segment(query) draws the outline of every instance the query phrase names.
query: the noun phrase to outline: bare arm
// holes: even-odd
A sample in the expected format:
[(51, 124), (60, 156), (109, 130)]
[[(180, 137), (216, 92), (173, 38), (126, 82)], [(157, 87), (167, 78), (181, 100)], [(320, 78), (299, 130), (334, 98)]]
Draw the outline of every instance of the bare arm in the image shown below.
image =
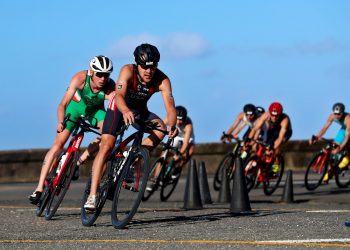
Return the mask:
[(251, 130), (248, 137), (250, 139), (256, 138), (261, 128), (265, 122), (269, 117), (269, 113), (267, 112), (266, 112), (258, 118), (254, 126)]
[(175, 127), (176, 123), (176, 112), (174, 99), (172, 94), (172, 90), (170, 81), (168, 78), (164, 78), (166, 79), (163, 79), (159, 86), (159, 89), (162, 95), (163, 100), (167, 114), (165, 120), (166, 118), (167, 123), (169, 126), (168, 131), (170, 132), (168, 136), (172, 137), (175, 135), (171, 132), (171, 127)]
[(275, 140), (274, 144), (274, 148), (273, 148), (274, 150), (280, 147), (283, 141), (285, 134), (286, 134), (289, 123), (290, 122), (288, 117), (285, 117), (281, 122), (281, 127), (278, 138)]
[(327, 130), (330, 126), (334, 119), (334, 115), (332, 113), (327, 120), (325, 124), (317, 135), (318, 138), (320, 138), (325, 134)]
[(133, 70), (132, 65), (128, 64), (130, 65), (125, 65), (121, 68), (116, 84), (116, 90), (115, 101), (119, 111), (123, 114), (123, 119), (124, 117), (125, 124), (131, 124), (135, 122), (135, 119), (133, 114), (126, 104), (125, 99), (125, 98), (129, 84), (131, 84), (132, 79), (133, 75)]
[(71, 80), (69, 85), (61, 101), (58, 106), (57, 114), (58, 120), (57, 131), (62, 133), (63, 129), (63, 123), (66, 109), (69, 103), (73, 97), (77, 89), (82, 89), (84, 85), (87, 71), (81, 71), (74, 75)]
[[(243, 122), (244, 112), (243, 112), (239, 113), (239, 114), (234, 122), (229, 129), (228, 128), (227, 134), (231, 135), (232, 134), (234, 138), (236, 135), (237, 137), (237, 135), (246, 124), (247, 123)], [(240, 125), (239, 127), (237, 126)]]
[(180, 150), (180, 154), (185, 154), (187, 151), (187, 149), (189, 145), (189, 143), (191, 136), (193, 128), (193, 127), (192, 123), (189, 123), (185, 126), (184, 131), (184, 137), (182, 146)]

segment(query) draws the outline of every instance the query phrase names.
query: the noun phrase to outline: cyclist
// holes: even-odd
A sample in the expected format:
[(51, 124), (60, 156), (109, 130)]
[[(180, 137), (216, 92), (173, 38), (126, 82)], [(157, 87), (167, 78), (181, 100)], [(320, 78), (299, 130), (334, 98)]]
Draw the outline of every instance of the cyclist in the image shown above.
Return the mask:
[[(90, 194), (84, 206), (87, 211), (94, 211), (96, 207), (96, 195), (98, 186), (105, 168), (107, 159), (114, 146), (116, 139), (116, 132), (122, 127), (123, 123), (132, 125), (135, 121), (135, 114), (140, 115), (141, 119), (146, 119), (158, 123), (161, 129), (165, 129), (165, 125), (161, 119), (155, 114), (149, 111), (147, 107), (147, 102), (155, 92), (161, 92), (167, 114), (169, 137), (171, 138), (176, 135), (176, 113), (170, 80), (162, 71), (158, 69), (158, 63), (160, 58), (160, 54), (157, 48), (150, 44), (141, 44), (135, 48), (134, 55), (136, 64), (126, 64), (121, 68), (116, 85), (115, 97), (110, 102), (107, 110), (106, 119), (102, 131), (102, 138), (99, 151), (93, 163), (92, 180)], [(150, 136), (144, 140), (142, 144), (149, 150), (151, 150), (158, 145), (165, 135), (157, 130), (151, 132)]]
[[(95, 123), (97, 120), (97, 125), (102, 129), (103, 120), (106, 112), (104, 106), (104, 100), (112, 98), (115, 87), (115, 82), (109, 78), (113, 68), (112, 61), (107, 57), (102, 55), (98, 55), (91, 60), (89, 66), (89, 70), (84, 70), (77, 73), (72, 77), (68, 88), (59, 104), (57, 113), (58, 119), (56, 138), (53, 145), (47, 153), (44, 160), (42, 167), (38, 184), (34, 192), (28, 198), (32, 204), (37, 204), (44, 188), (44, 183), (50, 169), (63, 148), (75, 126), (72, 122), (68, 121), (65, 128), (63, 123), (65, 115), (71, 114), (70, 120), (75, 120), (82, 115), (91, 117), (91, 123)], [(92, 142), (90, 144), (87, 149), (80, 157), (77, 163), (78, 166), (82, 165), (89, 155), (94, 154), (98, 149), (100, 138), (98, 137)]]
[(248, 126), (248, 128), (244, 134), (242, 138), (246, 139), (254, 125), (258, 117), (259, 118), (260, 117), (263, 112), (264, 114), (264, 109), (261, 107), (256, 107), (252, 104), (248, 104), (244, 105), (243, 110), (243, 111), (239, 113), (236, 119), (229, 129), (227, 130), (226, 135), (229, 135), (227, 136), (223, 136), (222, 135), (221, 140), (224, 144), (227, 140), (228, 141), (233, 138), (238, 138), (238, 134), (241, 132), (244, 127)]
[[(176, 126), (178, 131), (178, 135), (174, 139), (172, 147), (179, 147), (179, 154), (174, 156), (175, 162), (180, 162), (179, 166), (175, 168), (171, 178), (176, 179), (180, 173), (182, 168), (189, 160), (193, 154), (194, 150), (195, 142), (195, 138), (194, 134), (193, 123), (191, 119), (187, 114), (187, 109), (182, 106), (176, 106), (176, 111), (177, 117)], [(166, 117), (164, 121), (166, 125), (168, 123)]]
[[(292, 127), (290, 119), (288, 115), (283, 112), (283, 106), (278, 102), (274, 102), (269, 106), (269, 110), (260, 116), (260, 117), (256, 122), (250, 133), (249, 132), (248, 140), (257, 139), (259, 135), (262, 128), (265, 126), (265, 130), (262, 138), (264, 142), (270, 145), (270, 149), (265, 153), (276, 156), (281, 154), (281, 145), (288, 141), (292, 135)], [(276, 172), (279, 170), (275, 168), (277, 168), (280, 162), (276, 162), (272, 167), (272, 171)], [(275, 159), (279, 159), (278, 157)]]
[[(349, 153), (349, 146), (350, 142), (349, 138), (350, 132), (350, 114), (345, 112), (345, 105), (339, 102), (334, 104), (332, 108), (332, 112), (329, 116), (325, 124), (316, 136), (316, 139), (319, 139), (324, 135), (332, 123), (334, 122), (340, 125), (341, 127), (333, 141), (339, 145), (336, 149), (332, 151), (333, 156), (338, 154), (339, 160), (341, 156), (339, 153), (345, 150)], [(327, 172), (323, 180), (323, 181), (328, 182), (329, 177)], [(310, 145), (314, 143), (318, 140), (314, 140), (313, 138), (309, 140)], [(339, 165), (339, 167), (346, 167), (347, 165), (342, 162)], [(345, 161), (349, 159), (347, 154), (344, 160)]]

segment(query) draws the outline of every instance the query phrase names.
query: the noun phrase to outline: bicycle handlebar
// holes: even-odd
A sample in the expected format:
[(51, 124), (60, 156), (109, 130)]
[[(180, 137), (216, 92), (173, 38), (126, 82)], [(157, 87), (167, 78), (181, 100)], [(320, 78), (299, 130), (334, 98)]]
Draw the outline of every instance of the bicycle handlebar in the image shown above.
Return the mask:
[(88, 122), (88, 117), (82, 116), (77, 119), (77, 121), (70, 119), (71, 115), (69, 112), (64, 119), (63, 124), (64, 128), (65, 128), (68, 121), (69, 121), (79, 126), (78, 127), (82, 128), (85, 132), (90, 132), (94, 133), (98, 135), (100, 135), (102, 134), (98, 131), (95, 130), (101, 129), (96, 125), (98, 124), (94, 125), (93, 125)]
[(336, 148), (340, 146), (336, 143), (336, 141), (335, 143), (333, 139), (327, 139), (323, 137), (320, 138), (314, 135), (313, 134), (311, 140), (314, 141), (320, 140), (324, 141), (329, 144), (330, 144), (331, 147), (335, 149)]

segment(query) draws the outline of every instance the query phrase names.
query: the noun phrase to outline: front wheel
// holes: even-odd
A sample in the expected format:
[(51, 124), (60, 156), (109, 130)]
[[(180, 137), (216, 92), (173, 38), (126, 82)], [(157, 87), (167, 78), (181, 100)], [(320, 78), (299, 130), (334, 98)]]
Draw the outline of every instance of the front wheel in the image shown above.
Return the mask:
[(314, 190), (320, 185), (321, 185), (323, 179), (327, 171), (328, 163), (329, 165), (328, 159), (326, 159), (326, 155), (324, 153), (320, 152), (318, 152), (310, 162), (307, 168), (304, 181), (306, 189), (310, 190), (310, 191)]
[[(61, 168), (63, 168), (61, 171), (61, 176), (56, 176), (53, 181), (54, 183), (57, 177), (57, 182), (52, 193), (49, 201), (48, 202), (45, 213), (45, 220), (49, 220), (53, 217), (61, 203), (69, 187), (76, 165), (77, 159), (77, 155), (78, 154), (75, 153), (71, 154), (69, 159), (66, 160), (66, 165)], [(60, 162), (60, 159), (58, 159), (58, 162)]]
[[(142, 198), (142, 201), (147, 201), (156, 190), (157, 190), (159, 182), (159, 175), (162, 169), (163, 163), (164, 163), (164, 159), (165, 158), (161, 157), (154, 162), (150, 171), (147, 183), (147, 187)], [(158, 171), (158, 175), (157, 173)]]
[(162, 174), (161, 178), (162, 182), (160, 194), (160, 197), (161, 201), (166, 201), (171, 195), (175, 189), (179, 180), (181, 175), (182, 167), (178, 166), (180, 164), (175, 162), (174, 162), (169, 170), (166, 171), (161, 173)]
[(227, 173), (231, 178), (233, 171), (234, 173), (233, 166), (234, 160), (234, 156), (232, 152), (228, 152), (221, 161), (216, 171), (214, 178), (213, 184), (214, 190), (220, 190), (222, 179), (221, 181), (222, 175), (221, 173), (225, 167), (227, 169)]
[(112, 204), (112, 210), (111, 217), (113, 226), (118, 229), (123, 228), (129, 223), (135, 214), (138, 208), (144, 193), (147, 184), (149, 164), (149, 152), (145, 148), (139, 147), (136, 152), (130, 152), (129, 156), (118, 179), (114, 196)]
[(284, 171), (284, 158), (281, 156), (277, 156), (273, 165), (268, 165), (268, 167), (266, 175), (266, 179), (263, 183), (263, 188), (265, 195), (272, 195), (278, 187), (283, 175)]

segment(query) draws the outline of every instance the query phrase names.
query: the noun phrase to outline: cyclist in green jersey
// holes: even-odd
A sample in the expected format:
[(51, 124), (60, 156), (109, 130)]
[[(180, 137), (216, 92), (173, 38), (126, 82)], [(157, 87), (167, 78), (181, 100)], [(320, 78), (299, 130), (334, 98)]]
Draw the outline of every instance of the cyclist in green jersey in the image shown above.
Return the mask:
[[(72, 77), (69, 86), (60, 103), (57, 110), (58, 120), (56, 137), (53, 145), (47, 153), (44, 160), (42, 167), (38, 184), (34, 192), (28, 197), (31, 203), (36, 204), (39, 202), (41, 194), (44, 188), (44, 183), (50, 169), (60, 153), (71, 134), (74, 128), (75, 124), (68, 121), (65, 128), (63, 123), (64, 117), (68, 114), (70, 114), (70, 119), (75, 120), (82, 115), (91, 118), (90, 122), (93, 124), (97, 123), (99, 128), (102, 128), (105, 115), (104, 101), (112, 98), (115, 88), (115, 83), (110, 77), (110, 75), (113, 70), (112, 60), (104, 56), (100, 55), (95, 57), (91, 60), (89, 70), (84, 70), (77, 73)], [(77, 165), (80, 166), (90, 155), (95, 153), (99, 149), (100, 138), (98, 137), (91, 143), (79, 159)]]

